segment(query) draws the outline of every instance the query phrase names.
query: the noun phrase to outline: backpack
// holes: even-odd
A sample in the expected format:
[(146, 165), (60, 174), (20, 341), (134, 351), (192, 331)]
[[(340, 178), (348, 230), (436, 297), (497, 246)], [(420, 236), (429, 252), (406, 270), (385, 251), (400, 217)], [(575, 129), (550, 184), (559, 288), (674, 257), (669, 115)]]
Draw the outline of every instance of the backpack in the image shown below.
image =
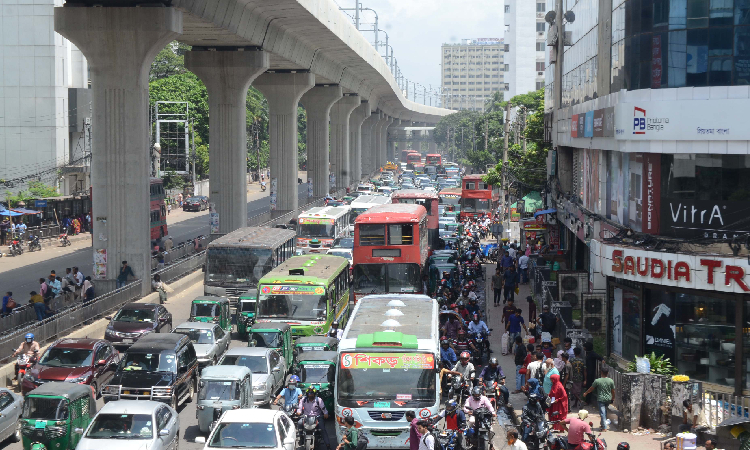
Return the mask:
[(540, 384), (543, 383), (545, 377), (543, 369), (543, 364), (540, 364), (536, 370), (534, 374), (534, 378), (538, 379)]
[(369, 439), (363, 434), (365, 433), (360, 433), (358, 429), (357, 431), (357, 437), (356, 450), (366, 450), (369, 443)]

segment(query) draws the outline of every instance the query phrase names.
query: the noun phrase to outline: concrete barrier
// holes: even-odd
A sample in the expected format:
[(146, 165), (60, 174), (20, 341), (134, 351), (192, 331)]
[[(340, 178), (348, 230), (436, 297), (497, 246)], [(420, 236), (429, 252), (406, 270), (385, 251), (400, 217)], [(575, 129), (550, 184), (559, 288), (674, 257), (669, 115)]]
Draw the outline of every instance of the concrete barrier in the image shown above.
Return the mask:
[[(64, 337), (69, 338), (80, 338), (103, 339), (105, 330), (109, 323), (108, 319), (100, 319), (90, 324), (76, 330)], [(198, 270), (176, 281), (169, 286), (174, 290), (173, 296), (202, 279), (204, 275), (202, 271)], [(0, 380), (5, 380), (5, 386), (11, 388), (13, 380), (15, 376), (15, 361), (0, 367)], [(158, 293), (154, 292), (142, 298), (134, 301), (138, 303), (159, 303)], [(44, 352), (49, 344), (41, 348), (40, 354)]]

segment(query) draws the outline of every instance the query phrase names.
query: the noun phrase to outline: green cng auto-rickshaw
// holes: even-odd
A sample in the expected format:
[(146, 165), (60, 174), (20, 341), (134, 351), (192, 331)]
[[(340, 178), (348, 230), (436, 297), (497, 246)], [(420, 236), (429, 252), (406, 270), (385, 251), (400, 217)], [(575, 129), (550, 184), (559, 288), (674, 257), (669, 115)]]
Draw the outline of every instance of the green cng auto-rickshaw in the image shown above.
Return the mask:
[(237, 328), (240, 339), (245, 339), (248, 335), (252, 326), (255, 322), (258, 294), (257, 289), (251, 289), (239, 296), (237, 308)]
[(304, 393), (308, 387), (312, 387), (317, 391), (318, 395), (322, 398), (327, 409), (333, 410), (335, 371), (335, 367), (337, 359), (337, 351), (311, 351), (300, 354), (299, 360), (294, 368), (294, 372), (300, 377), (299, 387)]
[(224, 297), (206, 296), (196, 297), (192, 302), (189, 321), (194, 322), (213, 322), (218, 323), (221, 328), (227, 333), (231, 333), (232, 329), (230, 310), (230, 304), (228, 298)]
[(259, 322), (252, 325), (248, 345), (250, 347), (263, 347), (275, 349), (284, 357), (286, 363), (285, 372), (291, 368), (293, 360), (292, 335), (292, 331), (291, 327), (288, 323), (280, 322)]
[(252, 373), (250, 369), (244, 366), (232, 365), (218, 365), (204, 368), (201, 373), (198, 392), (196, 413), (200, 431), (208, 434), (225, 410), (252, 408), (254, 404)]
[(294, 356), (296, 361), (299, 361), (301, 353), (307, 353), (313, 351), (337, 351), (339, 339), (322, 335), (314, 335), (312, 336), (304, 336), (297, 338), (294, 344)]
[(96, 403), (91, 386), (81, 384), (64, 382), (48, 382), (26, 394), (21, 418), (23, 450), (73, 450), (96, 413)]

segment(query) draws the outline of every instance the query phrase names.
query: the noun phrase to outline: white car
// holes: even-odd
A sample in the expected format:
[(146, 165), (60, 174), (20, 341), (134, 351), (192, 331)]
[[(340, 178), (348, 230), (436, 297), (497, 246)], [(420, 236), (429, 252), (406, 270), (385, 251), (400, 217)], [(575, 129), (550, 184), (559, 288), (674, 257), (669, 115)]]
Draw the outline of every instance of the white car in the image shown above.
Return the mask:
[(120, 400), (108, 402), (100, 409), (85, 431), (76, 447), (77, 450), (129, 450), (133, 449), (144, 450), (166, 450), (177, 449), (179, 445), (179, 433), (180, 425), (178, 413), (171, 407), (161, 402), (142, 400)]
[(205, 444), (204, 450), (208, 450), (220, 448), (247, 449), (295, 450), (296, 445), (296, 428), (292, 420), (283, 412), (279, 410), (257, 409), (239, 409), (224, 411), (218, 422), (207, 438), (199, 436), (194, 439), (196, 444)]
[(336, 247), (328, 250), (327, 254), (329, 255), (338, 256), (346, 258), (351, 265), (353, 262), (353, 249)]

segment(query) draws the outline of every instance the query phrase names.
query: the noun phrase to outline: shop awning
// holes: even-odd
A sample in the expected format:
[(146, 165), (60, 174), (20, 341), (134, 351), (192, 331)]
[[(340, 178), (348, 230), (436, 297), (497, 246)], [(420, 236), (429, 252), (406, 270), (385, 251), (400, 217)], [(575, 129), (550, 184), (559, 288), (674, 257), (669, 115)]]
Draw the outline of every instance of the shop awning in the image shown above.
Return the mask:
[(5, 216), (13, 216), (11, 217), (19, 216), (23, 215), (23, 213), (12, 211), (5, 209), (7, 210), (0, 210), (0, 215)]
[(555, 213), (557, 212), (556, 209), (548, 209), (546, 210), (538, 211), (534, 213), (534, 216), (535, 218), (539, 216), (540, 215)]
[(23, 208), (15, 208), (11, 210), (11, 211), (19, 213), (25, 215), (34, 215), (43, 213), (41, 211), (31, 210)]

